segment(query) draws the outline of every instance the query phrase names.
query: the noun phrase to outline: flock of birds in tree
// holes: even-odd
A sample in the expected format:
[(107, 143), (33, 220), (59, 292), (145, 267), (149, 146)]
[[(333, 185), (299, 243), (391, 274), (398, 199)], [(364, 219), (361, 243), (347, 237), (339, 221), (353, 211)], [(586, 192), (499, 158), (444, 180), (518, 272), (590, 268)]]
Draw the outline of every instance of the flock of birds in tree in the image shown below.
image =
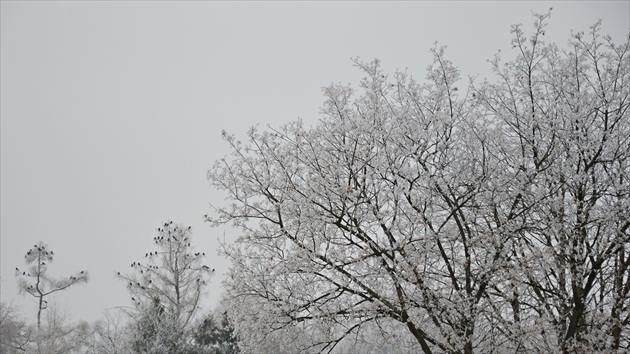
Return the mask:
[[(87, 271), (81, 271), (74, 275), (69, 276), (69, 280), (55, 280), (46, 275), (47, 268), (47, 264), (53, 261), (54, 252), (47, 249), (44, 243), (34, 244), (33, 248), (29, 249), (24, 257), (27, 265), (30, 265), (29, 271), (22, 270), (18, 267), (15, 268), (16, 276), (20, 277), (24, 277), (17, 282), (21, 289), (34, 296), (41, 298), (57, 291), (62, 290), (74, 284), (87, 281)], [(25, 278), (37, 278), (36, 283), (29, 283)], [(45, 308), (46, 301), (42, 300), (40, 310)]]
[[(137, 289), (146, 295), (153, 292), (155, 285), (151, 277), (158, 273), (153, 273), (161, 267), (154, 264), (156, 257), (166, 257), (174, 252), (178, 253), (186, 259), (184, 267), (179, 269), (186, 269), (190, 271), (215, 272), (215, 270), (205, 265), (195, 266), (193, 262), (201, 257), (205, 256), (205, 252), (186, 252), (191, 245), (187, 233), (191, 230), (191, 226), (185, 227), (174, 225), (172, 221), (166, 223), (161, 227), (156, 228), (160, 235), (153, 237), (154, 244), (158, 245), (162, 249), (145, 253), (144, 257), (149, 259), (148, 264), (143, 264), (139, 262), (134, 262), (129, 266), (136, 271), (136, 275), (128, 275), (117, 272), (118, 277), (127, 281), (129, 289)], [(195, 279), (195, 283), (202, 285), (207, 284), (200, 272), (198, 277)], [(139, 306), (139, 299), (136, 295), (130, 299)], [(163, 277), (158, 274), (158, 279)]]
[[(46, 263), (44, 261), (40, 261), (43, 255), (46, 260), (52, 261), (52, 256), (54, 255), (53, 251), (47, 251), (45, 246), (35, 244), (32, 248), (28, 250), (25, 256), (27, 261), (33, 257), (29, 257), (34, 253), (34, 248), (38, 254), (38, 264), (45, 267)], [(22, 276), (26, 276), (30, 277), (32, 275), (28, 272), (22, 270)], [(16, 275), (20, 275), (20, 269), (16, 266)]]
[[(181, 251), (192, 246), (186, 234), (192, 229), (189, 225), (186, 229), (176, 226), (172, 227), (173, 221), (164, 224), (164, 228), (157, 229), (162, 235), (154, 237), (154, 244), (161, 244), (165, 241), (175, 244), (179, 244), (177, 248), (181, 245)], [(153, 264), (143, 265), (139, 262), (133, 262), (130, 266), (136, 270), (140, 268), (139, 272), (145, 278), (143, 284), (134, 277), (129, 277), (117, 272), (118, 276), (129, 281), (129, 288), (136, 287), (146, 292), (154, 281), (148, 277), (151, 271), (159, 269), (159, 266)], [(54, 253), (51, 251), (47, 251), (44, 244), (36, 245), (28, 250), (25, 256), (27, 263), (37, 263), (37, 275), (42, 275), (46, 268), (41, 269), (39, 268), (47, 265), (44, 261), (52, 262)], [(165, 249), (161, 251), (154, 251), (145, 253), (145, 258), (153, 259), (155, 257), (166, 254), (169, 252)], [(80, 273), (69, 277), (70, 281), (73, 283), (86, 277), (87, 275), (85, 271), (80, 271)], [(216, 270), (204, 265), (199, 268), (188, 268), (192, 271), (214, 272)], [(205, 256), (205, 252), (195, 252), (194, 254), (186, 253), (183, 255), (187, 259), (193, 256), (195, 259)], [(31, 272), (23, 271), (16, 267), (16, 275), (19, 275), (31, 277)], [(196, 283), (205, 285), (207, 282), (198, 276)], [(34, 286), (30, 285), (28, 290), (30, 291)], [(136, 302), (136, 298), (132, 297), (132, 301)], [(179, 235), (179, 239), (175, 234)]]

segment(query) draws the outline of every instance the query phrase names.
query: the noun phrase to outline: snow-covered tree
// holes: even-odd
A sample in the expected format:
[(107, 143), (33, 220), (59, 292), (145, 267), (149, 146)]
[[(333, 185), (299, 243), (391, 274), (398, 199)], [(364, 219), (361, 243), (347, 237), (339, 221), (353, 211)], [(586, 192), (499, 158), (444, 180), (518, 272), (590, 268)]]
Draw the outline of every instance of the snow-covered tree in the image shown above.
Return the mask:
[(194, 333), (195, 341), (198, 347), (199, 352), (210, 354), (234, 354), (238, 353), (237, 339), (234, 334), (234, 329), (228, 317), (227, 312), (218, 306), (214, 311), (208, 314), (198, 326)]
[(478, 92), (484, 108), (495, 124), (502, 129), (502, 141), (494, 141), (488, 151), (501, 157), (500, 168), (513, 172), (514, 177), (507, 191), (519, 204), (531, 206), (523, 216), (524, 223), (511, 246), (510, 259), (504, 271), (508, 278), (494, 284), (490, 296), (497, 302), (509, 302), (513, 308), (493, 324), (529, 350), (570, 353), (594, 351), (603, 352), (628, 350), (629, 345), (630, 237), (630, 47), (628, 41), (619, 45), (599, 33), (600, 23), (595, 24), (587, 34), (580, 32), (573, 35), (566, 50), (543, 42), (545, 33), (544, 16), (539, 16), (534, 33), (527, 38), (520, 26), (514, 26), (512, 46), (517, 52), (516, 59), (503, 64), (498, 57), (491, 63), (499, 79), (497, 83), (488, 83)]
[(31, 339), (32, 331), (17, 309), (13, 304), (9, 304), (2, 301), (0, 304), (0, 353), (8, 354), (21, 353), (25, 352)]
[(92, 328), (88, 323), (83, 321), (76, 323), (70, 321), (65, 311), (59, 309), (54, 303), (43, 313), (39, 326), (24, 319), (15, 307), (3, 303), (0, 307), (0, 353), (12, 354), (23, 353), (40, 353), (44, 354), (63, 353), (90, 353), (88, 344), (93, 332)]
[(130, 324), (126, 317), (125, 313), (119, 309), (111, 309), (104, 312), (104, 318), (94, 322), (92, 336), (86, 342), (85, 349), (85, 353), (94, 354), (122, 354), (129, 353), (133, 350), (130, 347)]
[(41, 315), (43, 310), (47, 308), (48, 304), (46, 297), (56, 292), (64, 290), (74, 285), (87, 283), (88, 279), (88, 271), (82, 271), (67, 277), (56, 279), (47, 274), (48, 267), (53, 261), (54, 252), (43, 242), (40, 242), (32, 248), (28, 250), (25, 256), (25, 261), (28, 267), (24, 271), (16, 267), (16, 275), (18, 279), (19, 292), (29, 294), (36, 298), (38, 302), (37, 323), (38, 329), (41, 324)]
[(224, 132), (233, 154), (217, 162), (207, 174), (212, 185), (227, 192), (231, 204), (208, 218), (214, 225), (234, 223), (243, 233), (223, 251), (234, 262), (226, 280), (228, 311), (243, 351), (330, 351), (388, 337), (392, 329), (402, 330), (397, 351), (450, 352), (580, 352), (589, 349), (620, 351), (628, 347), (629, 326), (628, 306), (630, 251), (630, 186), (628, 179), (630, 168), (630, 67), (629, 42), (617, 46), (594, 26), (588, 41), (582, 33), (574, 35), (567, 51), (543, 42), (546, 15), (537, 15), (533, 34), (526, 38), (519, 25), (513, 27), (515, 58), (502, 65), (498, 56), (492, 61), (499, 81), (465, 85), (441, 47), (432, 49), (434, 60), (423, 83), (400, 71), (391, 78), (382, 71), (378, 62), (354, 62), (365, 74), (358, 92), (348, 86), (333, 85), (324, 89), (323, 119), (310, 129), (299, 121), (266, 131), (250, 128), (245, 144)]
[(158, 235), (153, 239), (156, 249), (146, 253), (142, 262), (138, 261), (131, 264), (132, 274), (118, 273), (118, 277), (126, 283), (136, 310), (133, 314), (135, 326), (132, 348), (137, 352), (146, 353), (175, 353), (186, 352), (192, 344), (192, 327), (201, 307), (200, 303), (210, 276), (214, 270), (202, 263), (205, 253), (196, 251), (191, 244), (191, 228), (167, 221), (158, 231)]
[(55, 349), (49, 345), (57, 340), (63, 340), (67, 338), (67, 334), (74, 331), (75, 327), (71, 327), (61, 329), (61, 322), (57, 320), (59, 316), (56, 310), (47, 317), (46, 326), (42, 326), (42, 312), (50, 306), (46, 298), (52, 294), (69, 288), (74, 285), (87, 283), (88, 279), (88, 272), (84, 270), (70, 276), (61, 278), (54, 278), (48, 274), (48, 267), (53, 261), (54, 253), (44, 242), (40, 242), (29, 249), (25, 255), (26, 269), (21, 269), (17, 267), (15, 269), (18, 280), (18, 286), (21, 293), (31, 295), (36, 298), (38, 303), (37, 320), (37, 327), (34, 335), (37, 346), (37, 352), (51, 352)]
[[(57, 354), (68, 353), (86, 353), (86, 345), (92, 335), (93, 329), (91, 325), (84, 321), (74, 322), (70, 319), (65, 310), (61, 309), (53, 304), (43, 316), (41, 325), (37, 333), (36, 341), (37, 345), (37, 353), (48, 354), (59, 353)], [(33, 350), (27, 350), (27, 354), (35, 351)]]

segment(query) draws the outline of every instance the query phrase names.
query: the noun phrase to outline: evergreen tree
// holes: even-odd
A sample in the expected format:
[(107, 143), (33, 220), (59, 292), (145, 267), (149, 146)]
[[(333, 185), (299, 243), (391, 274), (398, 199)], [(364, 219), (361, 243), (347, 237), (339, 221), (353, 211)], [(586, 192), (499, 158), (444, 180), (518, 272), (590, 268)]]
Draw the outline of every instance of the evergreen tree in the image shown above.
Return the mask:
[(200, 347), (202, 353), (221, 354), (235, 354), (239, 352), (238, 349), (236, 337), (234, 333), (234, 329), (229, 320), (227, 312), (223, 311), (224, 312), (211, 314), (203, 321), (194, 334), (195, 341)]

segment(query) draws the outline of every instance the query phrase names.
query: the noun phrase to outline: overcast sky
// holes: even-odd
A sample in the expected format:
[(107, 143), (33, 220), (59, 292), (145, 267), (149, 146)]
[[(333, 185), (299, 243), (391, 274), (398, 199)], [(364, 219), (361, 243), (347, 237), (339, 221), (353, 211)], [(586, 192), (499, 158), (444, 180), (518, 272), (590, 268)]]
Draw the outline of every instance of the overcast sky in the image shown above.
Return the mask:
[[(123, 283), (114, 277), (115, 271), (129, 271), (129, 265), (154, 249), (152, 240), (163, 221), (172, 220), (193, 226), (193, 243), (208, 256), (205, 263), (222, 274), (230, 264), (217, 255), (218, 239), (230, 241), (238, 232), (229, 228), (215, 230), (201, 220), (204, 214), (213, 212), (208, 204), (223, 204), (223, 194), (210, 189), (205, 172), (228, 151), (220, 135), (222, 129), (243, 136), (249, 126), (277, 126), (301, 117), (307, 124), (316, 124), (323, 99), (320, 88), (334, 82), (356, 84), (362, 75), (353, 67), (350, 58), (381, 59), (385, 70), (406, 69), (420, 79), (431, 60), (429, 51), (435, 41), (447, 46), (447, 56), (461, 69), (462, 75), (489, 76), (487, 61), (500, 49), (510, 56), (510, 24), (523, 23), (528, 31), (534, 21), (530, 11), (544, 12), (554, 7), (545, 39), (565, 45), (571, 30), (586, 30), (601, 17), (604, 33), (611, 34), (616, 42), (624, 41), (629, 30), (629, 1), (498, 2), (212, 2), (1, 2), (1, 234), (1, 300), (17, 304), (32, 321), (37, 306), (33, 299), (18, 295), (13, 268), (24, 266), (24, 253), (38, 241), (46, 242), (57, 255), (48, 272), (61, 277), (86, 268), (91, 274), (90, 283), (61, 292), (54, 300), (74, 319), (96, 320), (105, 309), (132, 304)], [(214, 277), (206, 306), (213, 306), (219, 297), (221, 276)]]

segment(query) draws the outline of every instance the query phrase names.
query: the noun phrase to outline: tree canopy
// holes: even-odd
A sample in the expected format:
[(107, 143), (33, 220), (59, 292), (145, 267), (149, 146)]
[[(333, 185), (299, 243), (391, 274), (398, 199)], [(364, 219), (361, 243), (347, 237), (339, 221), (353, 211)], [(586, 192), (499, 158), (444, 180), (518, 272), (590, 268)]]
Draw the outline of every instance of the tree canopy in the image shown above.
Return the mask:
[(618, 45), (599, 33), (599, 22), (586, 33), (575, 33), (566, 48), (544, 42), (546, 15), (537, 15), (533, 32), (527, 36), (519, 25), (512, 28), (514, 57), (504, 63), (498, 55), (491, 61), (496, 80), (479, 83), (464, 81), (441, 47), (432, 48), (433, 60), (422, 82), (405, 72), (386, 75), (378, 61), (354, 63), (365, 75), (358, 88), (335, 84), (324, 88), (323, 118), (312, 128), (297, 120), (278, 129), (250, 129), (244, 144), (231, 134), (223, 134), (233, 153), (216, 162), (207, 175), (213, 186), (226, 192), (230, 203), (208, 219), (216, 225), (231, 223), (242, 229), (241, 235), (223, 250), (233, 263), (226, 282), (226, 307), (244, 351), (331, 351), (337, 348), (394, 348), (425, 352), (553, 352), (620, 351), (630, 348), (629, 312), (630, 273), (630, 112), (630, 41)]

